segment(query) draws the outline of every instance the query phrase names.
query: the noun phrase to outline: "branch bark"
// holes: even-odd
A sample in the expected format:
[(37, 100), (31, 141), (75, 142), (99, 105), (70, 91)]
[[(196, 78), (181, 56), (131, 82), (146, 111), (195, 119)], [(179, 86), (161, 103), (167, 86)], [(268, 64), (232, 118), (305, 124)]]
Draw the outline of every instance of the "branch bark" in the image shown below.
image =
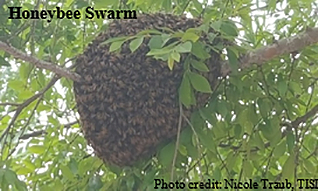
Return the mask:
[[(302, 33), (291, 37), (280, 40), (270, 45), (259, 48), (253, 51), (249, 52), (242, 57), (239, 64), (241, 69), (245, 69), (250, 67), (254, 64), (261, 65), (270, 60), (276, 57), (286, 54), (298, 51), (308, 46), (318, 43), (318, 27), (314, 28), (309, 28)], [(231, 73), (231, 69), (227, 63), (221, 69), (221, 73), (223, 77)]]
[(1, 41), (0, 42), (0, 50), (3, 50), (13, 56), (14, 58), (23, 60), (24, 61), (28, 62), (35, 65), (38, 68), (45, 69), (51, 71), (60, 76), (65, 77), (77, 82), (81, 81), (81, 76), (74, 72), (72, 72), (55, 64), (42, 60), (39, 59), (31, 55), (29, 55), (17, 49), (12, 46)]

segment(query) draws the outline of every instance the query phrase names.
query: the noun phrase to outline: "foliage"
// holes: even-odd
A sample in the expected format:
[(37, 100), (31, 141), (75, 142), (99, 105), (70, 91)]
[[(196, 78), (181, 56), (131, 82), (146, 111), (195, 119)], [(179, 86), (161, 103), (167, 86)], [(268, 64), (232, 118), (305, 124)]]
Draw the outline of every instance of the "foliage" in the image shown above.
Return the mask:
[[(72, 88), (72, 82), (64, 78), (59, 79), (51, 72), (36, 68), (32, 64), (14, 60), (9, 54), (0, 50), (0, 133), (0, 189), (9, 190), (154, 190), (154, 179), (159, 179), (188, 182), (211, 180), (236, 179), (242, 181), (250, 179), (257, 181), (263, 178), (280, 181), (286, 178), (295, 184), (297, 178), (316, 178), (318, 173), (317, 148), (318, 125), (316, 118), (318, 99), (317, 81), (318, 77), (318, 45), (307, 47), (299, 52), (277, 58), (261, 66), (255, 66), (243, 71), (237, 71), (240, 55), (248, 50), (252, 50), (272, 43), (276, 40), (298, 34), (307, 28), (317, 26), (317, 4), (312, 0), (302, 0), (278, 1), (274, 0), (260, 1), (238, 0), (226, 1), (216, 0), (211, 3), (194, 0), (167, 0), (91, 1), (77, 0), (33, 1), (29, 0), (21, 1), (14, 0), (5, 2), (0, 8), (0, 36), (0, 40), (10, 43), (16, 48), (33, 55), (42, 60), (46, 60), (61, 66), (72, 66), (72, 61), (99, 32), (107, 29), (107, 22), (101, 19), (54, 19), (49, 23), (45, 20), (8, 20), (8, 6), (18, 6), (29, 10), (38, 8), (53, 9), (57, 6), (71, 10), (83, 10), (88, 6), (92, 6), (96, 9), (134, 9), (146, 12), (164, 11), (178, 14), (187, 13), (195, 17), (203, 17), (204, 23), (201, 28), (184, 31), (168, 31), (164, 33), (154, 30), (141, 32), (135, 36), (111, 39), (104, 43), (111, 43), (111, 50), (116, 52), (124, 41), (129, 40), (131, 51), (135, 51), (146, 38), (151, 38), (149, 56), (167, 61), (167, 65), (172, 71), (174, 64), (185, 64), (185, 73), (179, 89), (180, 100), (186, 106), (194, 104), (193, 91), (209, 92), (211, 96), (208, 105), (193, 113), (191, 119), (182, 120), (189, 125), (181, 134), (179, 144), (174, 140), (158, 150), (157, 156), (146, 164), (139, 164), (134, 167), (121, 169), (111, 166), (106, 166), (95, 156), (83, 137), (78, 122)], [(216, 90), (212, 92), (205, 78), (194, 71), (207, 71), (204, 61), (209, 55), (197, 39), (208, 26), (222, 33), (222, 37), (235, 41), (240, 46), (220, 47), (209, 47), (223, 52), (223, 58), (228, 60), (233, 72), (230, 77), (224, 77)], [(185, 63), (179, 63), (181, 54), (192, 52), (201, 61), (189, 60)], [(171, 168), (176, 145), (178, 149), (175, 166)], [(174, 38), (178, 40), (166, 46), (166, 42)], [(210, 34), (211, 41), (216, 37)], [(173, 170), (175, 177), (170, 177)]]

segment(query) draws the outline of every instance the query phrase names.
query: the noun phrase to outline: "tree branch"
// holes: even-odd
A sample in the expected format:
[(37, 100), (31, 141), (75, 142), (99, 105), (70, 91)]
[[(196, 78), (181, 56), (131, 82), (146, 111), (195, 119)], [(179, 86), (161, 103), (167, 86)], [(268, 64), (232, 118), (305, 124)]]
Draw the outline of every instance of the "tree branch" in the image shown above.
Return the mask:
[(318, 104), (316, 105), (309, 111), (304, 115), (299, 117), (291, 123), (293, 127), (297, 127), (300, 123), (304, 123), (305, 122), (310, 118), (314, 116), (318, 113)]
[[(261, 65), (270, 60), (274, 58), (285, 54), (294, 52), (302, 49), (313, 44), (318, 43), (318, 27), (314, 28), (309, 28), (304, 32), (300, 34), (287, 38), (280, 40), (276, 42), (271, 45), (265, 46), (249, 52), (241, 57), (240, 60), (239, 67), (242, 69), (249, 68), (254, 64)], [(76, 73), (49, 62), (41, 60), (37, 58), (27, 54), (1, 41), (0, 42), (0, 49), (10, 54), (17, 59), (20, 59), (26, 61), (35, 65), (36, 67), (49, 70), (60, 76), (65, 77), (78, 82), (82, 80), (81, 76)], [(231, 73), (231, 69), (228, 64), (224, 64), (221, 69), (221, 75), (225, 76)]]
[(17, 103), (5, 102), (4, 103), (0, 103), (0, 106), (19, 106), (22, 104)]
[(28, 62), (35, 65), (38, 68), (45, 69), (51, 71), (60, 76), (65, 77), (77, 82), (81, 81), (81, 76), (74, 72), (72, 72), (55, 64), (42, 60), (39, 59), (31, 55), (29, 55), (13, 47), (12, 46), (1, 41), (0, 42), (0, 50), (2, 50), (8, 53), (14, 57), (14, 58), (23, 60), (24, 61)]
[(21, 140), (25, 140), (29, 138), (38, 137), (44, 134), (46, 134), (48, 133), (44, 130), (38, 130), (40, 131), (35, 131), (31, 133), (25, 134), (20, 137)]
[(60, 77), (54, 76), (50, 82), (49, 82), (45, 88), (38, 93), (34, 95), (18, 106), (18, 107), (15, 112), (15, 113), (6, 129), (3, 131), (1, 136), (0, 137), (0, 143), (6, 135), (7, 135), (14, 124), (16, 120), (24, 108), (31, 104), (34, 101), (44, 94), (47, 90), (53, 86), (59, 78)]
[[(249, 68), (254, 64), (261, 65), (270, 60), (274, 58), (285, 54), (294, 52), (302, 49), (313, 44), (318, 43), (318, 27), (314, 28), (309, 28), (304, 32), (300, 34), (287, 38), (280, 40), (276, 42), (271, 45), (265, 46), (249, 52), (243, 56), (240, 60), (239, 67), (242, 69)], [(227, 63), (221, 69), (221, 76), (225, 76), (231, 73), (231, 69)]]

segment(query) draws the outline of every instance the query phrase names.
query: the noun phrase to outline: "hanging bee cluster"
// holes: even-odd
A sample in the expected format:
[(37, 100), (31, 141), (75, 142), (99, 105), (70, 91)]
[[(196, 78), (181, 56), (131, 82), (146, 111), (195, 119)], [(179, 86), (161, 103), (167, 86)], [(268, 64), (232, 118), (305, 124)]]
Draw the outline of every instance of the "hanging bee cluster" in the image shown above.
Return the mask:
[[(84, 82), (74, 82), (74, 92), (85, 138), (94, 149), (98, 157), (102, 159), (105, 163), (120, 166), (131, 166), (137, 161), (151, 156), (159, 144), (176, 136), (178, 128), (179, 109), (178, 98), (178, 89), (182, 80), (184, 55), (179, 63), (175, 63), (173, 70), (169, 69), (166, 62), (152, 58), (146, 55), (150, 50), (148, 46), (149, 39), (145, 39), (138, 49), (132, 53), (129, 48), (129, 42), (124, 43), (119, 53), (109, 52), (109, 44), (102, 44), (108, 39), (116, 37), (135, 35), (142, 30), (153, 29), (162, 30), (163, 27), (176, 31), (180, 30), (185, 31), (189, 28), (199, 27), (202, 22), (198, 19), (191, 19), (181, 16), (157, 13), (158, 14), (142, 14), (135, 20), (118, 20), (110, 23), (109, 28), (98, 36), (87, 48), (83, 54), (78, 57), (76, 72), (84, 78)], [(209, 81), (212, 87), (216, 83), (220, 70), (220, 57), (218, 53), (211, 52), (206, 64), (209, 68), (209, 72), (202, 73)], [(196, 93), (196, 99), (197, 105), (206, 103), (209, 94)], [(184, 109), (185, 115), (189, 117), (194, 108)]]

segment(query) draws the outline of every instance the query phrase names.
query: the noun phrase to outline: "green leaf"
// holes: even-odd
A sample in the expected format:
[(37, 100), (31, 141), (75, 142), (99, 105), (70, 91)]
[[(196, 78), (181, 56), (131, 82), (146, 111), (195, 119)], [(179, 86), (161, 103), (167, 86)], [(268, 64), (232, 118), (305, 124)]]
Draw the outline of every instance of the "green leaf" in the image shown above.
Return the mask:
[(199, 62), (201, 61), (192, 60), (191, 63), (192, 67), (200, 71), (204, 72), (208, 72), (209, 70), (210, 69), (206, 66), (207, 65), (202, 62), (203, 61)]
[(225, 118), (229, 112), (227, 104), (225, 101), (219, 101), (221, 102), (217, 102), (216, 107), (217, 105), (216, 111), (217, 109), (217, 112), (223, 116)]
[(115, 38), (111, 38), (107, 40), (106, 41), (101, 43), (100, 45), (104, 45), (109, 43), (118, 42), (122, 42), (126, 41), (128, 37), (113, 37)]
[(211, 23), (210, 25), (214, 30), (219, 31), (221, 27), (222, 23), (222, 21), (218, 20), (216, 21)]
[(192, 43), (188, 41), (183, 43), (182, 43), (175, 47), (174, 50), (180, 53), (184, 53), (191, 52), (192, 47)]
[(191, 128), (189, 127), (187, 127), (181, 132), (180, 137), (180, 144), (186, 145), (190, 143), (191, 143), (192, 139), (193, 132)]
[(161, 35), (154, 35), (149, 41), (148, 45), (151, 50), (154, 49), (160, 49), (162, 47), (163, 43), (163, 41)]
[(4, 177), (7, 182), (8, 183), (14, 185), (18, 180), (17, 176), (15, 172), (9, 169), (5, 169), (4, 176)]
[[(102, 189), (103, 184), (99, 175), (95, 175), (91, 177), (88, 182), (88, 190), (94, 191), (99, 190), (100, 190), (101, 187)], [(133, 187), (133, 184), (130, 186)]]
[(171, 54), (169, 53), (173, 50), (169, 48), (164, 48), (162, 49), (152, 49), (145, 55), (150, 56), (156, 56), (160, 55)]
[(198, 12), (202, 12), (202, 3), (201, 3), (197, 0), (192, 0), (194, 6)]
[(216, 122), (214, 127), (212, 129), (214, 135), (216, 139), (223, 138), (226, 136), (227, 136), (227, 130), (226, 132), (225, 127), (224, 122), (223, 122), (217, 121), (219, 122)]
[(188, 155), (187, 154), (187, 150), (185, 146), (183, 145), (179, 145), (178, 152), (179, 150), (180, 154), (182, 154), (184, 156)]
[(235, 124), (234, 131), (234, 135), (236, 139), (241, 139), (243, 135), (244, 131), (243, 133), (241, 125), (237, 124), (236, 126)]
[(192, 48), (191, 53), (198, 58), (204, 60), (208, 59), (210, 56), (205, 49), (204, 43), (203, 45), (202, 43), (198, 41), (192, 44)]
[(165, 33), (161, 35), (162, 42), (162, 46), (164, 46), (171, 38), (171, 36), (167, 34), (165, 34)]
[[(249, 108), (245, 108), (242, 112), (238, 113), (238, 115), (237, 120), (239, 124), (243, 127), (247, 128), (247, 124), (248, 126), (247, 122), (249, 122), (249, 116), (250, 118), (249, 112), (250, 114), (249, 110), (250, 110)], [(250, 133), (250, 128), (249, 131)]]
[(163, 147), (159, 153), (158, 160), (163, 166), (170, 166), (172, 162), (174, 156), (175, 148), (175, 144), (172, 142), (170, 143), (164, 147)]
[(207, 93), (211, 93), (212, 91), (209, 83), (207, 79), (201, 75), (193, 72), (189, 72), (188, 75), (191, 83), (194, 89), (201, 92)]
[(112, 52), (117, 50), (121, 48), (122, 44), (126, 41), (117, 41), (113, 42), (110, 46), (109, 51)]
[(0, 67), (3, 66), (11, 66), (9, 62), (5, 60), (3, 56), (0, 55)]
[(164, 9), (165, 10), (168, 12), (171, 12), (172, 11), (172, 7), (173, 3), (172, 5), (172, 0), (163, 0), (162, 2), (162, 6)]
[(188, 32), (184, 33), (184, 34), (181, 39), (181, 41), (186, 42), (184, 41), (189, 41), (196, 42), (200, 37), (196, 34), (191, 32)]
[(274, 156), (278, 158), (284, 155), (284, 154), (286, 150), (286, 140), (284, 140), (276, 146), (273, 152)]
[(22, 91), (26, 88), (24, 88), (24, 83), (22, 81), (18, 80), (13, 80), (8, 82), (8, 87), (9, 87), (14, 90), (18, 91)]
[(179, 98), (182, 103), (187, 107), (189, 107), (191, 104), (192, 103), (191, 98), (191, 87), (189, 79), (187, 75), (183, 75), (183, 78), (181, 84), (179, 88)]
[(247, 177), (251, 177), (253, 172), (253, 168), (254, 169), (252, 164), (251, 161), (247, 160), (244, 160), (243, 165), (243, 170), (244, 168), (243, 172), (246, 178)]
[(286, 81), (282, 79), (281, 81), (278, 81), (278, 85), (277, 83), (278, 89), (280, 96), (284, 96), (288, 88), (287, 82)]
[(30, 170), (34, 171), (36, 167), (33, 163), (26, 160), (23, 161), (23, 162), (27, 168), (32, 169)]
[(285, 162), (282, 168), (282, 178), (285, 179), (289, 179), (293, 177), (294, 177), (295, 167), (294, 154), (291, 154)]
[(304, 161), (304, 166), (307, 171), (311, 173), (316, 173), (317, 170), (316, 165), (315, 165), (309, 160), (304, 160), (303, 163)]
[(231, 171), (235, 165), (235, 164), (237, 161), (237, 156), (232, 153), (228, 154), (228, 155), (226, 159), (226, 163), (225, 163), (228, 169), (229, 170)]
[(213, 172), (213, 178), (216, 180), (221, 180), (222, 174), (220, 168), (217, 166), (215, 166), (215, 168)]
[(266, 118), (271, 110), (271, 105), (272, 105), (269, 99), (265, 98), (264, 99), (260, 98), (259, 100), (258, 98), (257, 104), (258, 104), (261, 115), (264, 118)]
[(168, 66), (170, 70), (173, 70), (174, 63), (174, 59), (172, 58), (171, 53), (168, 59)]
[(178, 52), (174, 51), (171, 53), (171, 56), (173, 59), (174, 60), (177, 62), (180, 62), (180, 54)]
[(211, 124), (215, 124), (217, 120), (215, 116), (215, 114), (214, 110), (211, 109), (207, 107), (202, 107), (204, 108), (200, 108), (199, 111), (200, 114), (202, 118), (209, 122)]
[(202, 133), (198, 133), (198, 136), (201, 143), (209, 150), (213, 152), (216, 151), (216, 146), (214, 142), (216, 140), (213, 140), (212, 136), (208, 136), (212, 134), (210, 133), (206, 133), (208, 134)]
[(230, 66), (233, 70), (233, 72), (237, 72), (238, 68), (238, 58), (234, 51), (230, 48), (225, 49), (227, 50), (227, 55), (229, 60), (229, 64)]
[(159, 31), (154, 29), (150, 29), (148, 30), (144, 30), (138, 33), (137, 36), (144, 35), (153, 34), (157, 35), (161, 35), (163, 33)]
[(187, 152), (189, 156), (190, 157), (195, 160), (196, 159), (200, 156), (199, 155), (198, 149), (194, 146), (192, 145), (194, 144), (188, 144), (187, 147)]
[(31, 153), (40, 154), (44, 153), (46, 150), (47, 149), (43, 146), (39, 145), (35, 145), (28, 147), (28, 149)]
[(254, 137), (253, 137), (256, 144), (262, 153), (263, 151), (264, 153), (265, 147), (265, 146), (264, 142), (259, 133), (259, 131), (258, 131), (254, 133)]
[(286, 141), (287, 139), (288, 152), (291, 153), (292, 153), (294, 148), (295, 142), (295, 137), (293, 133), (294, 132), (290, 132), (287, 134)]
[(144, 37), (142, 36), (140, 37), (139, 37), (131, 41), (129, 45), (130, 49), (132, 53), (136, 50), (138, 49), (138, 48), (142, 43), (144, 39)]
[(32, 92), (29, 90), (23, 90), (25, 91), (20, 91), (22, 92), (18, 95), (18, 99), (22, 99), (21, 100), (30, 98), (31, 97), (34, 95), (34, 92)]
[(94, 8), (97, 9), (106, 8), (111, 5), (115, 5), (113, 4), (118, 3), (118, 0), (109, 0), (105, 1), (101, 0), (95, 0), (94, 3), (95, 4)]
[(19, 175), (26, 175), (34, 172), (35, 171), (25, 167), (20, 167), (22, 168), (17, 169), (16, 173)]
[(71, 171), (68, 166), (64, 165), (63, 164), (60, 168), (62, 172), (62, 175), (66, 178), (70, 180), (72, 180), (74, 177), (74, 175)]
[(208, 33), (208, 40), (211, 42), (215, 41), (214, 40), (217, 36), (217, 34), (213, 33)]
[(226, 34), (230, 36), (236, 37), (238, 34), (238, 30), (235, 24), (234, 23), (234, 22), (227, 20), (229, 21), (223, 21), (221, 25), (220, 30), (221, 31)]

